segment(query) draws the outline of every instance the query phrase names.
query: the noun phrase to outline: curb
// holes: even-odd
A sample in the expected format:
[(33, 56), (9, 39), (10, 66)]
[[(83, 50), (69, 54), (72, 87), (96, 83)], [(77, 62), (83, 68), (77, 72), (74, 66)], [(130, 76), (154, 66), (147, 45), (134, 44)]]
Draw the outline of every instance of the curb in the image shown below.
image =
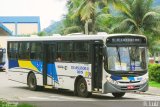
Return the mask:
[(135, 92), (135, 94), (139, 94), (150, 95), (160, 96), (160, 94), (158, 94), (150, 92)]

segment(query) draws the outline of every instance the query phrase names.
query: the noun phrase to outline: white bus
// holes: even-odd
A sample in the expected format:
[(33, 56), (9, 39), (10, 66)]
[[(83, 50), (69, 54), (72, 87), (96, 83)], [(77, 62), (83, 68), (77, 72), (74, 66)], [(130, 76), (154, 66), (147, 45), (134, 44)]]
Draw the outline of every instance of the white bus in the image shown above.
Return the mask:
[(135, 91), (139, 91), (144, 92), (148, 90), (148, 86), (147, 57), (147, 41), (145, 37), (141, 35), (129, 34), (107, 34), (105, 35), (83, 35), (61, 36), (33, 37), (18, 37), (12, 38), (8, 40), (8, 63), (9, 70), (8, 72), (10, 79), (16, 81), (27, 84), (31, 90), (37, 90), (41, 86), (49, 88), (63, 89), (67, 89), (73, 91), (77, 95), (83, 97), (87, 97), (93, 93), (99, 93), (103, 94), (108, 93), (112, 93), (116, 97), (122, 97), (126, 92)]
[(0, 71), (2, 71), (6, 69), (6, 49), (7, 41), (6, 43), (7, 36), (0, 36)]

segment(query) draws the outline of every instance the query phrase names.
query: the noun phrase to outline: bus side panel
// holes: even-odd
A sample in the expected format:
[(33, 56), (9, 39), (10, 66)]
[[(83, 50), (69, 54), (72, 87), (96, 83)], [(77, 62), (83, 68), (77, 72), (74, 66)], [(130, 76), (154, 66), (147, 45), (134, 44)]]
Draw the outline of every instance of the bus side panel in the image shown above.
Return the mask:
[(85, 78), (88, 88), (88, 91), (91, 91), (91, 64), (86, 64), (70, 63), (65, 63), (55, 62), (56, 70), (58, 79), (57, 83), (56, 81), (54, 81), (55, 83), (55, 87), (60, 88), (68, 89), (70, 90), (74, 90), (74, 86), (76, 78), (76, 77), (81, 76)]
[(29, 71), (25, 69), (13, 68), (11, 69), (9, 69), (7, 73), (8, 73), (8, 79), (11, 80), (22, 83), (27, 84), (27, 80), (26, 79)]
[(43, 78), (42, 80), (43, 77), (41, 73), (42, 65), (43, 63), (40, 61), (33, 61), (17, 60), (9, 60), (8, 78), (11, 80), (12, 80), (23, 83), (27, 84), (27, 78), (30, 71), (31, 73), (31, 71), (35, 74), (37, 81), (37, 85), (43, 85), (43, 80), (42, 82)]
[(58, 79), (60, 81), (56, 82), (55, 83), (55, 87), (58, 88), (68, 89), (73, 91), (74, 89), (74, 84), (75, 78), (72, 78), (68, 76), (69, 77), (65, 76), (59, 76)]
[[(30, 71), (31, 70), (23, 69), (16, 69), (12, 68), (14, 69), (9, 69), (8, 73), (7, 71), (8, 77), (8, 79), (11, 80), (22, 83), (27, 84), (27, 78)], [(37, 85), (42, 86), (43, 86), (43, 79), (41, 78), (43, 78), (42, 74), (41, 74), (34, 72), (35, 75), (37, 80)]]
[(39, 73), (34, 72), (36, 77), (38, 87), (39, 86), (43, 86), (43, 75)]

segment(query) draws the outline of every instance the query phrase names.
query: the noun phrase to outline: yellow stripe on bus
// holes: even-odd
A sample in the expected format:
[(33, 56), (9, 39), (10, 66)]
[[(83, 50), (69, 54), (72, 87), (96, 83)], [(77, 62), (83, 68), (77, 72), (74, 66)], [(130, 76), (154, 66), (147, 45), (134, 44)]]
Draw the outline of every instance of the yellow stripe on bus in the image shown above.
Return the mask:
[(31, 62), (31, 61), (18, 60), (19, 66), (19, 67), (35, 70), (33, 71), (38, 71), (38, 70)]
[(122, 77), (122, 80), (128, 80), (128, 78), (126, 77)]

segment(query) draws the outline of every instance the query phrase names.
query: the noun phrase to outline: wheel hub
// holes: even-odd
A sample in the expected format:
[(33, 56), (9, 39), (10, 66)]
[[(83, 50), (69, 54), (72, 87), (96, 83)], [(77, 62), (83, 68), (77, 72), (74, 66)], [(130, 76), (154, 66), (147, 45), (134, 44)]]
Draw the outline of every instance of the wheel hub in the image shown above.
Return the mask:
[(80, 91), (83, 92), (86, 90), (85, 84), (83, 83), (81, 83), (80, 86)]

